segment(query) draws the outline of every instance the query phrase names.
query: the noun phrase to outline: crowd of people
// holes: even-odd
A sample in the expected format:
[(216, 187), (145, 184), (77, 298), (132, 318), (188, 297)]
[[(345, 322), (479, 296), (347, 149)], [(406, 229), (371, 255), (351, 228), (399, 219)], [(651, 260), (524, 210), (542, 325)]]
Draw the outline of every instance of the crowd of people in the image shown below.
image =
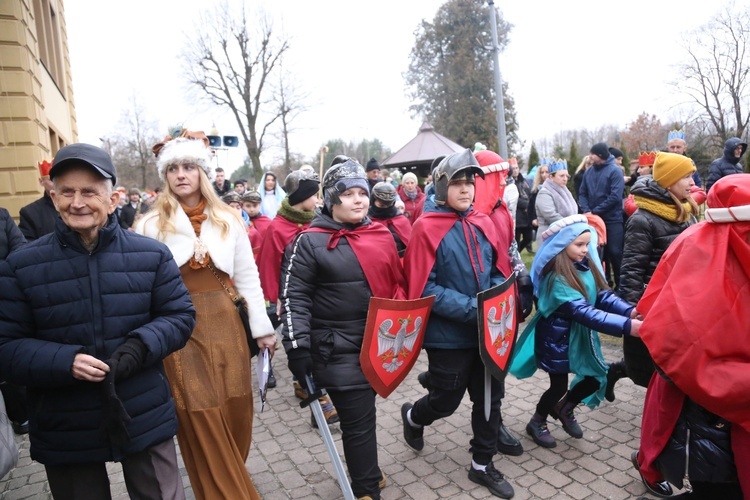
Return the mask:
[[(266, 171), (257, 186), (241, 178), (233, 183), (214, 165), (206, 134), (184, 130), (178, 138), (169, 136), (153, 147), (161, 186), (153, 192), (117, 189), (117, 170), (106, 151), (84, 144), (70, 144), (39, 166), (43, 197), (21, 210), (19, 226), (0, 208), (0, 385), (15, 432), (30, 433), (31, 457), (44, 465), (54, 498), (110, 498), (106, 462), (121, 461), (128, 493), (134, 498), (184, 498), (173, 439), (176, 435), (195, 498), (260, 498), (245, 465), (251, 447), (253, 412), (250, 353), (285, 349), (295, 395), (305, 401), (316, 386), (327, 390), (319, 400), (327, 424), (339, 423), (352, 491), (357, 498), (379, 499), (387, 480), (379, 465), (375, 393), (359, 362), (371, 297), (402, 300), (435, 296), (423, 341), (429, 368), (417, 376), (425, 395), (401, 407), (404, 442), (417, 453), (423, 449), (431, 424), (454, 413), (468, 392), (472, 404), (467, 477), (501, 499), (514, 497), (514, 488), (494, 463), (498, 454), (524, 454), (522, 443), (503, 423), (504, 378), (487, 380), (478, 342), (477, 295), (516, 275), (518, 319), (529, 321), (518, 339), (508, 373), (523, 379), (542, 369), (550, 379), (525, 428), (534, 443), (547, 449), (558, 446), (547, 425), (550, 416), (575, 440), (584, 436), (575, 414), (582, 403), (591, 408), (616, 400), (616, 383), (625, 377), (646, 389), (640, 447), (629, 457), (650, 495), (673, 496), (673, 487), (685, 488), (688, 498), (750, 498), (750, 352), (743, 337), (750, 320), (740, 296), (750, 281), (750, 176), (739, 172), (747, 144), (735, 138), (726, 142), (723, 157), (713, 162), (703, 191), (681, 130), (669, 134), (666, 151), (641, 153), (636, 172), (623, 172), (621, 150), (596, 143), (571, 177), (566, 160), (545, 158), (524, 176), (515, 158), (508, 161), (483, 147), (436, 158), (422, 188), (416, 172), (388, 175), (375, 158), (365, 162), (337, 155), (321, 180), (309, 166), (281, 178)], [(598, 332), (623, 338), (623, 359), (608, 364), (603, 358)], [(524, 250), (534, 258), (529, 270), (522, 260)], [(271, 369), (267, 387), (277, 386)]]

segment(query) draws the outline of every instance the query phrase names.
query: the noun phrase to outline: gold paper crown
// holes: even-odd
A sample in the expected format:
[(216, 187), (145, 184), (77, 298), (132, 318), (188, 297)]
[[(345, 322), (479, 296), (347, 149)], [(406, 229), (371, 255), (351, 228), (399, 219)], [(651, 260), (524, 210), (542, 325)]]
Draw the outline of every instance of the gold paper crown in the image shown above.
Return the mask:
[(655, 163), (656, 155), (657, 154), (654, 150), (650, 152), (640, 152), (638, 160), (638, 166), (651, 166)]

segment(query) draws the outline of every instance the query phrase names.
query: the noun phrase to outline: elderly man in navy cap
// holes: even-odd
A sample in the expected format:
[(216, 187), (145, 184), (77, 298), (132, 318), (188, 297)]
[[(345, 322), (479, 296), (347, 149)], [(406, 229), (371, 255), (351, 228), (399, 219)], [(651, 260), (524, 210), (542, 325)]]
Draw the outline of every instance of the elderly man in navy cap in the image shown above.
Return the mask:
[(73, 144), (60, 149), (49, 172), (53, 185), (50, 195), (60, 216), (52, 232), (13, 252), (0, 266), (0, 378), (27, 386), (30, 408), (31, 458), (45, 465), (49, 485), (54, 499), (111, 498), (106, 461), (121, 461), (126, 485), (131, 498), (184, 498), (173, 439), (177, 429), (174, 404), (161, 360), (186, 344), (195, 323), (195, 310), (170, 252), (162, 243), (122, 229), (113, 214), (119, 197), (113, 190), (117, 172), (105, 150), (86, 144)]

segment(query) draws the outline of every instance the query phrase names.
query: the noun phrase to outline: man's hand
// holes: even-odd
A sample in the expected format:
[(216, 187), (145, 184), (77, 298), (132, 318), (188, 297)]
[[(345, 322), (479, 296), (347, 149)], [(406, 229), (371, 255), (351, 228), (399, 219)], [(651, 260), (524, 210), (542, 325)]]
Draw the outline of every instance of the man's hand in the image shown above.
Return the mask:
[(107, 374), (110, 370), (109, 366), (104, 362), (90, 355), (82, 353), (77, 353), (70, 371), (75, 379), (93, 382), (102, 382)]
[(306, 387), (305, 376), (312, 374), (312, 359), (308, 350), (299, 348), (300, 349), (295, 349), (287, 353), (288, 361), (288, 366), (293, 375), (294, 375), (303, 387)]

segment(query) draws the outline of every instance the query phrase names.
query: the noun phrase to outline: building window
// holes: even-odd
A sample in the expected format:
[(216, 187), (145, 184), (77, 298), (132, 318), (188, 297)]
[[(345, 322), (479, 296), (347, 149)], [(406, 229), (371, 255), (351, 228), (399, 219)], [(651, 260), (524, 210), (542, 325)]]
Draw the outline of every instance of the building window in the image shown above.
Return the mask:
[(59, 24), (60, 20), (55, 10), (49, 0), (34, 0), (34, 12), (40, 61), (47, 70), (52, 79), (64, 95), (63, 89), (64, 81), (63, 60), (61, 56), (62, 47)]

